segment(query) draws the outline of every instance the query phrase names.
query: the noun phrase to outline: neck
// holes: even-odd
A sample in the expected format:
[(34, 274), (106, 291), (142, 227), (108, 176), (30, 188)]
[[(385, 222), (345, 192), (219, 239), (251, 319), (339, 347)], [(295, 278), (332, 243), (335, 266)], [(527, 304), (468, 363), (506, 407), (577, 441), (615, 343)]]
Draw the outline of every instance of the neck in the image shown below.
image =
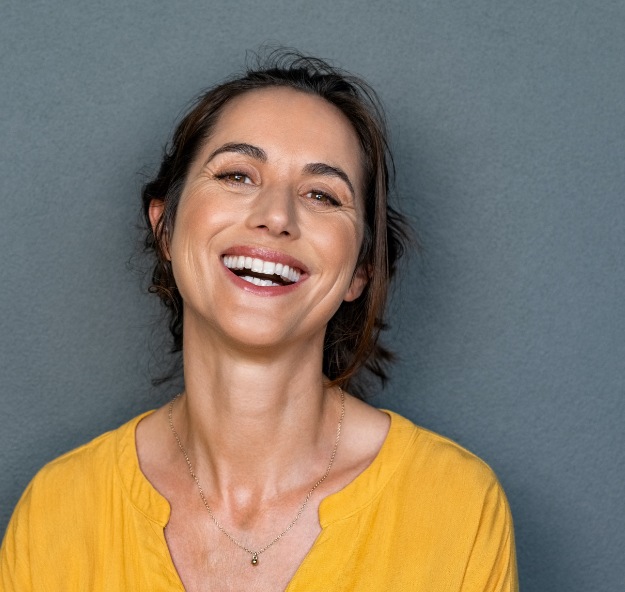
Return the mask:
[(173, 412), (173, 420), (198, 474), (209, 486), (211, 496), (219, 496), (221, 492), (253, 488), (255, 497), (273, 496), (282, 488), (288, 488), (323, 472), (333, 445), (340, 409), (338, 389), (325, 389), (321, 366), (322, 344), (310, 341), (299, 346), (292, 344), (277, 351), (255, 351), (243, 352), (226, 344), (203, 339), (199, 348), (192, 334), (185, 341), (185, 391)]

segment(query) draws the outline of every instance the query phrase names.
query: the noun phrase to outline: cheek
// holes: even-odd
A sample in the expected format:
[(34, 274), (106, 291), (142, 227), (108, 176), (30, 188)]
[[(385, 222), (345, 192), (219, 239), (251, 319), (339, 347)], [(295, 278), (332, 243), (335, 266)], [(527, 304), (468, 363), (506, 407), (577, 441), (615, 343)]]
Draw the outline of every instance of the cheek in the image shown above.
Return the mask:
[(205, 242), (220, 228), (231, 222), (233, 213), (227, 203), (219, 199), (219, 195), (204, 191), (197, 190), (186, 193), (181, 197), (173, 230), (172, 245), (178, 242), (194, 239)]
[(350, 283), (357, 265), (362, 241), (363, 229), (361, 224), (357, 224), (354, 220), (349, 220), (349, 223), (327, 225), (324, 233), (318, 232), (316, 236), (316, 247), (320, 252), (325, 254), (324, 260), (329, 263), (335, 274), (338, 281), (346, 286)]

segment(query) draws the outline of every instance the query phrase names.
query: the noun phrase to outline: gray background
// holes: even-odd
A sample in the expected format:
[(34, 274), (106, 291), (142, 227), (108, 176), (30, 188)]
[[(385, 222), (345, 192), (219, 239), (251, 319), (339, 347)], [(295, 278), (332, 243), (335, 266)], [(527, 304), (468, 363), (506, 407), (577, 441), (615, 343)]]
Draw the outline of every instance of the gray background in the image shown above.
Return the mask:
[(412, 258), (393, 300), (389, 340), (402, 355), (389, 388), (373, 400), (461, 443), (492, 464), (507, 491), (515, 520), (521, 585), (524, 592), (625, 590), (625, 403), (625, 318), (623, 314), (625, 231), (625, 5), (622, 1), (414, 0), (381, 2), (223, 1), (3, 1), (0, 20), (0, 196), (1, 308), (0, 533), (26, 483), (44, 462), (166, 399), (176, 388), (154, 391), (148, 379), (158, 368), (162, 331), (154, 327), (159, 307), (142, 290), (137, 228), (138, 192), (146, 173), (152, 173), (178, 114), (199, 91), (242, 66), (246, 51), (268, 41), (296, 46), (363, 75), (379, 90), (388, 111), (397, 163), (397, 193), (403, 210), (412, 216), (424, 244), (422, 256)]

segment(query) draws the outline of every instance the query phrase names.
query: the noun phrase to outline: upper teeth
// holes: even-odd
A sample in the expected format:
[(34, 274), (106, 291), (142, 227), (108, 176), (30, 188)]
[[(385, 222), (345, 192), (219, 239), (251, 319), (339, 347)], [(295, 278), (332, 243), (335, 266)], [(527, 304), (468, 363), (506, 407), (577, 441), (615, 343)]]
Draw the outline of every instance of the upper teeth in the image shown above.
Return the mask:
[(251, 257), (231, 255), (231, 256), (226, 255), (223, 258), (224, 265), (230, 269), (250, 269), (252, 272), (270, 275), (274, 274), (292, 282), (296, 282), (300, 279), (301, 271), (282, 264)]

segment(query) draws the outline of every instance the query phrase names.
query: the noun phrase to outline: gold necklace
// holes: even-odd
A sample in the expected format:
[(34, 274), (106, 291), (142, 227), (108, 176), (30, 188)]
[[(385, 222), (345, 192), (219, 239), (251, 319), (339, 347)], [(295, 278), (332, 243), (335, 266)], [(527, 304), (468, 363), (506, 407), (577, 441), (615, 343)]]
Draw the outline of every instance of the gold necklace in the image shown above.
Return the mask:
[(334, 462), (340, 438), (342, 424), (345, 412), (345, 394), (339, 386), (341, 401), (341, 411), (337, 428), (335, 441), (332, 453), (326, 470), (322, 477), (313, 485), (299, 509), (295, 517), (282, 532), (278, 535), (270, 542), (257, 550), (253, 550), (238, 541), (228, 532), (225, 529), (216, 518), (207, 501), (200, 483), (186, 451), (174, 426), (172, 416), (173, 406), (176, 400), (180, 397), (182, 393), (180, 393), (173, 398), (169, 405), (168, 419), (170, 428), (181, 451), (185, 459), (191, 476), (195, 482), (204, 505), (213, 522), (220, 531), (229, 538), (231, 542), (251, 555), (251, 564), (256, 567), (259, 562), (259, 555), (264, 552), (280, 540), (286, 534), (292, 529), (304, 511), (313, 493), (325, 480), (329, 474)]

